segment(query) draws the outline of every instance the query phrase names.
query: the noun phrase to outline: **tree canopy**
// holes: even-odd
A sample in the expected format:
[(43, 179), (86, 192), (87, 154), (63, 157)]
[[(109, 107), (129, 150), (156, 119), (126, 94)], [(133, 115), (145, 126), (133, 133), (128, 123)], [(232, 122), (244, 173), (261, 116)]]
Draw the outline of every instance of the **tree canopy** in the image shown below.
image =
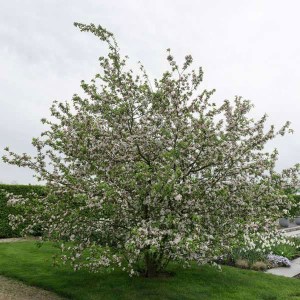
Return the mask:
[(268, 232), (274, 229), (275, 222), (291, 204), (290, 198), (285, 195), (284, 190), (299, 184), (299, 165), (281, 172), (274, 171), (278, 154), (276, 150), (270, 153), (264, 150), (265, 143), (289, 131), (289, 121), (277, 131), (273, 125), (267, 130), (265, 124), (267, 116), (254, 120), (248, 116), (253, 104), (238, 96), (232, 101), (225, 100), (220, 106), (211, 101), (214, 90), (200, 90), (203, 77), (202, 69), (191, 70), (193, 58), (187, 55), (182, 66), (178, 65), (168, 48), (167, 57), (170, 67), (160, 78), (151, 81), (142, 64), (137, 74), (128, 68), (128, 57), (123, 57), (113, 34), (101, 26), (74, 23), (83, 32), (91, 32), (108, 46), (108, 55), (99, 57), (100, 70), (90, 82), (80, 82), (86, 97), (75, 94), (70, 102), (54, 102), (51, 108), (52, 118), (41, 120), (48, 127), (39, 138), (34, 138), (32, 142), (38, 152), (34, 158), (27, 154), (17, 154), (7, 149), (8, 155), (3, 157), (4, 161), (19, 166), (28, 167), (35, 171), (37, 179), (46, 183), (48, 194), (33, 201), (12, 196), (10, 202), (15, 205), (26, 206), (26, 214), (10, 217), (14, 227), (26, 222), (24, 233), (30, 233), (35, 226), (41, 226), (45, 238), (61, 241), (62, 260), (71, 262), (75, 269), (88, 268), (94, 272), (102, 268), (120, 267), (132, 274), (143, 274), (153, 276), (164, 270), (170, 261), (206, 263), (225, 253), (235, 245), (243, 243), (255, 232)]

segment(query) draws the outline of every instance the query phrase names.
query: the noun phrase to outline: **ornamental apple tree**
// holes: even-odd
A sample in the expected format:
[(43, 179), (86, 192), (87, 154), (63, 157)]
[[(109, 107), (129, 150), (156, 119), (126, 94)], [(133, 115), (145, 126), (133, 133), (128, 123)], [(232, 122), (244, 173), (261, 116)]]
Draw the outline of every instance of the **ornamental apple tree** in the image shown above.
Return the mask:
[(168, 48), (167, 57), (170, 67), (160, 78), (151, 82), (143, 66), (139, 64), (139, 72), (134, 72), (127, 67), (128, 56), (122, 57), (114, 35), (101, 26), (74, 23), (82, 31), (92, 33), (108, 46), (108, 54), (99, 58), (100, 70), (90, 82), (80, 82), (85, 96), (74, 95), (70, 102), (54, 102), (51, 108), (51, 118), (41, 120), (48, 128), (31, 142), (36, 149), (36, 156), (15, 153), (6, 148), (8, 153), (3, 158), (5, 162), (34, 170), (38, 180), (46, 185), (48, 195), (30, 200), (10, 195), (9, 204), (23, 206), (22, 214), (10, 216), (11, 224), (15, 227), (26, 224), (23, 233), (29, 235), (36, 226), (42, 229), (43, 238), (61, 242), (61, 260), (71, 263), (74, 269), (87, 268), (93, 272), (105, 268), (121, 268), (131, 274), (143, 274), (149, 277), (164, 271), (170, 261), (177, 261), (187, 265), (192, 261), (202, 264), (213, 260), (249, 238), (255, 232), (268, 232), (274, 229), (275, 222), (292, 203), (282, 190), (299, 184), (299, 165), (278, 173), (274, 170), (278, 154), (276, 150), (270, 153), (264, 150), (264, 145), (278, 135), (283, 135), (290, 130), (288, 121), (281, 129), (265, 128), (266, 115), (256, 121), (247, 116), (252, 107), (250, 102), (238, 96), (231, 102), (226, 100), (219, 106), (211, 101), (214, 90), (198, 90), (203, 78), (203, 69), (191, 70), (192, 56), (186, 56), (183, 65), (179, 67)]

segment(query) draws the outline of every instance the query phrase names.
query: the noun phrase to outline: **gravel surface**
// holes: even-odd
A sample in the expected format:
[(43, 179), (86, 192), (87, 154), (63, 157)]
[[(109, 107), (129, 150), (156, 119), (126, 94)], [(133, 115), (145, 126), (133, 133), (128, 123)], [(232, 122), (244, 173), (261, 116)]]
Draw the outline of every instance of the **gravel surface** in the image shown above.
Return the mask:
[(6, 243), (17, 242), (34, 241), (38, 241), (39, 239), (39, 237), (22, 237), (20, 238), (0, 238), (0, 243)]
[[(0, 276), (0, 300), (60, 300), (64, 299), (51, 292), (42, 289), (37, 287), (29, 286), (19, 281)], [(9, 238), (5, 239), (0, 239), (0, 243), (21, 242), (38, 239), (36, 238)]]
[(64, 299), (60, 297), (53, 293), (36, 287), (28, 286), (21, 282), (14, 280), (6, 278), (7, 277), (0, 276), (0, 300), (60, 300)]

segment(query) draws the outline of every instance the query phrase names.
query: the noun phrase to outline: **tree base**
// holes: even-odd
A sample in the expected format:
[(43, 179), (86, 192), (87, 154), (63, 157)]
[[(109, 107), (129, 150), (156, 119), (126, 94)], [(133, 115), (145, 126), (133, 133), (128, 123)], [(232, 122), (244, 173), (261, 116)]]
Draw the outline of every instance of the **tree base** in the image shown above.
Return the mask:
[(160, 272), (145, 272), (141, 273), (142, 276), (146, 278), (167, 278), (175, 276), (175, 272), (162, 271)]

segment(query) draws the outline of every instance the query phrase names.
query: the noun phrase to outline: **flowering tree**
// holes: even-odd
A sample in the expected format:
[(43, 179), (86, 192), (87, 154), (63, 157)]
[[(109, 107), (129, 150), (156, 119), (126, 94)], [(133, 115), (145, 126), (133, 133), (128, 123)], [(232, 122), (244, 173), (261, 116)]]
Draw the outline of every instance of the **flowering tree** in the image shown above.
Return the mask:
[(167, 59), (171, 67), (152, 86), (142, 64), (138, 75), (127, 69), (127, 57), (121, 57), (117, 43), (112, 33), (100, 26), (74, 23), (80, 30), (90, 32), (108, 45), (108, 55), (99, 59), (101, 70), (89, 84), (82, 80), (81, 86), (86, 94), (86, 99), (74, 94), (71, 102), (63, 103), (54, 102), (51, 111), (53, 118), (41, 120), (50, 128), (32, 141), (37, 151), (35, 158), (25, 154), (18, 155), (6, 148), (8, 155), (2, 158), (8, 163), (30, 168), (36, 172), (37, 179), (46, 183), (48, 194), (44, 197), (37, 197), (34, 201), (11, 196), (10, 203), (23, 206), (26, 210), (24, 214), (11, 216), (11, 223), (15, 226), (25, 223), (24, 234), (31, 232), (35, 226), (41, 226), (45, 239), (62, 241), (62, 260), (70, 261), (75, 269), (86, 267), (93, 271), (118, 266), (132, 274), (141, 273), (147, 276), (154, 276), (165, 269), (170, 261), (207, 263), (245, 240), (256, 232), (268, 232), (274, 228), (274, 222), (290, 204), (290, 200), (283, 193), (283, 188), (290, 188), (298, 183), (299, 166), (277, 173), (274, 168), (278, 152), (264, 153), (264, 145), (278, 134), (283, 135), (290, 129), (287, 122), (277, 133), (273, 126), (265, 131), (266, 115), (256, 122), (247, 116), (252, 106), (249, 101), (237, 96), (232, 104), (227, 99), (219, 107), (210, 99), (215, 90), (198, 92), (203, 76), (202, 69), (190, 70), (192, 56), (186, 56), (182, 68), (176, 63), (168, 48)]

